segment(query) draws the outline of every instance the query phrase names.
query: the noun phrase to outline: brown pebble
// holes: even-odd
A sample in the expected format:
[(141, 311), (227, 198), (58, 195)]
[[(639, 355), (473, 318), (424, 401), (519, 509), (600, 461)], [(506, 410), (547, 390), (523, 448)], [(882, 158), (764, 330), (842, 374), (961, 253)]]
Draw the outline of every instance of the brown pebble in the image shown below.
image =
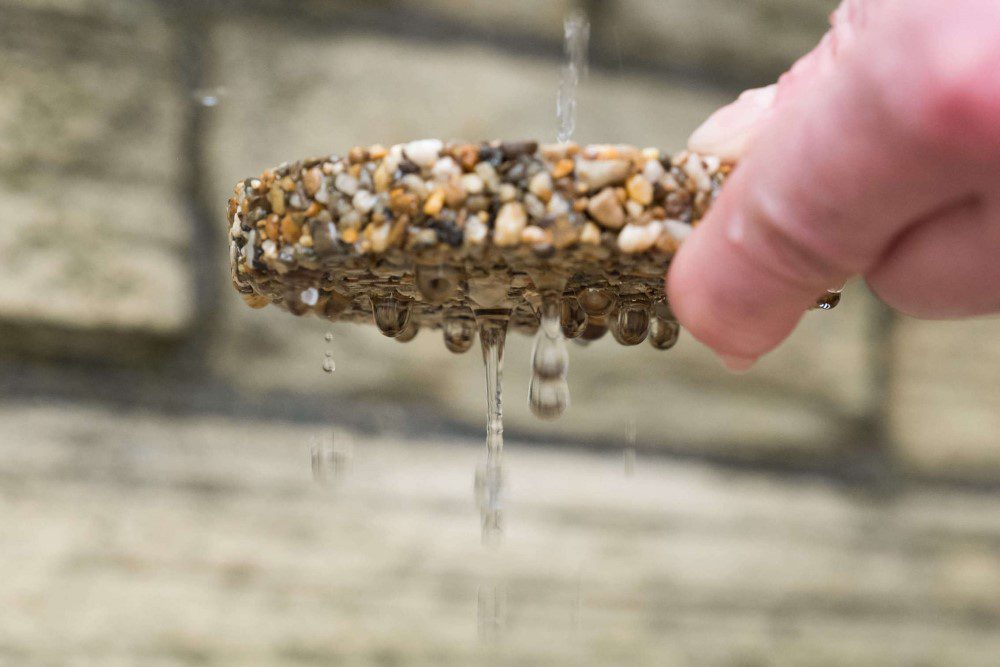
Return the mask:
[(574, 160), (567, 158), (562, 158), (554, 166), (552, 172), (553, 178), (557, 179), (565, 177), (573, 172), (575, 165)]
[(404, 214), (415, 215), (418, 209), (418, 200), (416, 195), (407, 192), (401, 188), (396, 188), (390, 192), (390, 196), (389, 205), (391, 210), (398, 215)]
[(347, 156), (348, 160), (351, 164), (358, 164), (364, 162), (367, 157), (367, 152), (364, 148), (357, 146), (350, 148)]
[(587, 210), (591, 217), (605, 227), (611, 229), (619, 229), (625, 224), (625, 213), (614, 188), (606, 187), (590, 199)]
[(372, 177), (373, 181), (373, 185), (376, 192), (382, 192), (387, 191), (391, 183), (392, 175), (388, 165), (386, 162), (382, 162), (375, 170)]
[(379, 144), (375, 144), (369, 148), (368, 153), (370, 159), (375, 160), (380, 160), (388, 155), (388, 150), (383, 146)]
[(301, 227), (290, 215), (286, 215), (281, 222), (281, 236), (282, 240), (288, 243), (294, 243), (298, 241), (302, 232)]
[(626, 186), (627, 193), (630, 199), (644, 206), (649, 205), (653, 199), (653, 189), (652, 185), (642, 174), (637, 174), (628, 179)]
[(271, 303), (270, 298), (264, 295), (253, 293), (249, 294), (243, 294), (242, 297), (247, 304), (252, 308), (257, 309), (263, 308)]
[(341, 237), (344, 242), (351, 244), (356, 242), (358, 238), (359, 234), (357, 229), (353, 227), (349, 227), (341, 232)]
[(435, 218), (441, 211), (443, 207), (445, 196), (443, 189), (436, 189), (428, 198), (425, 203), (423, 209), (424, 214)]
[(280, 188), (286, 192), (291, 192), (295, 190), (295, 182), (290, 176), (286, 176), (280, 180)]
[(272, 186), (268, 193), (268, 200), (270, 204), (272, 212), (280, 216), (285, 214), (286, 206), (283, 192), (276, 186)]
[(269, 239), (276, 242), (279, 237), (280, 224), (278, 215), (271, 214), (266, 220), (265, 227), (265, 236)]
[(453, 150), (453, 155), (460, 165), (465, 171), (471, 172), (474, 168), (478, 161), (479, 149), (477, 146), (470, 144), (463, 144)]
[(305, 172), (303, 179), (303, 183), (306, 193), (310, 196), (314, 196), (319, 190), (323, 183), (323, 175), (321, 169), (317, 167), (313, 167)]
[(317, 201), (312, 201), (305, 212), (305, 217), (313, 217), (319, 214), (323, 210), (323, 206)]

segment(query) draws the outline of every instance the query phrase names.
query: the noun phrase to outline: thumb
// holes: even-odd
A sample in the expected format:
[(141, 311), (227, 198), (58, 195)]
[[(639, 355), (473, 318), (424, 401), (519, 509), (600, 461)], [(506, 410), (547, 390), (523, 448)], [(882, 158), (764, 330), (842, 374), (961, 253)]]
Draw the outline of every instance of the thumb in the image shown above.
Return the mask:
[[(675, 314), (691, 333), (737, 367), (746, 367), (786, 338), (819, 295), (871, 267), (896, 235), (911, 221), (941, 206), (943, 188), (952, 187), (955, 177), (934, 168), (935, 159), (897, 118), (909, 101), (894, 99), (888, 103), (870, 62), (879, 45), (868, 43), (843, 10), (834, 28), (817, 50), (798, 63), (780, 82), (774, 104), (754, 123), (743, 149), (745, 153), (710, 212), (682, 246), (670, 268), (666, 287)], [(704, 131), (693, 138), (704, 142)]]

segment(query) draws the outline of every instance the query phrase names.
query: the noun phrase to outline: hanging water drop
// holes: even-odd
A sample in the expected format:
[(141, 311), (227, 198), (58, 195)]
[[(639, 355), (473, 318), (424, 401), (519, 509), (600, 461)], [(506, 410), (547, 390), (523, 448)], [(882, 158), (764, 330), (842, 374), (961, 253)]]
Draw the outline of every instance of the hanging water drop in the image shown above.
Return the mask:
[(405, 327), (395, 338), (396, 341), (403, 343), (409, 342), (414, 339), (419, 332), (419, 326), (412, 314)]
[(647, 336), (650, 324), (650, 317), (648, 305), (637, 299), (633, 299), (621, 304), (615, 323), (611, 330), (616, 341), (625, 346), (632, 346), (640, 344)]
[(658, 350), (669, 350), (677, 343), (680, 332), (680, 324), (674, 320), (656, 316), (652, 321), (650, 325), (649, 340), (651, 345)]
[(587, 315), (580, 305), (576, 297), (568, 296), (563, 298), (562, 302), (560, 323), (563, 335), (568, 339), (576, 339), (582, 334), (586, 327), (587, 323)]
[(379, 330), (387, 337), (396, 337), (403, 331), (407, 324), (410, 316), (411, 304), (409, 299), (400, 298), (398, 294), (394, 293), (387, 296), (372, 296), (371, 300), (374, 321)]
[(415, 270), (415, 283), (424, 299), (431, 304), (438, 305), (442, 304), (454, 295), (458, 284), (458, 276), (456, 271), (449, 267), (441, 265), (418, 265)]
[(475, 322), (471, 314), (463, 309), (455, 309), (445, 315), (442, 327), (445, 345), (449, 351), (458, 354), (466, 352), (471, 348), (475, 335)]
[(563, 413), (569, 404), (569, 391), (566, 379), (568, 371), (568, 355), (561, 327), (561, 312), (562, 306), (559, 293), (551, 290), (542, 294), (541, 324), (535, 339), (532, 355), (532, 372), (529, 388), (529, 406), (533, 414), (542, 419), (556, 419)]
[(580, 306), (589, 317), (603, 317), (609, 315), (613, 310), (615, 303), (615, 296), (608, 290), (603, 288), (593, 287), (581, 289), (577, 296), (577, 300)]
[(608, 332), (609, 326), (607, 318), (603, 316), (588, 315), (587, 323), (577, 342), (588, 343), (600, 339)]

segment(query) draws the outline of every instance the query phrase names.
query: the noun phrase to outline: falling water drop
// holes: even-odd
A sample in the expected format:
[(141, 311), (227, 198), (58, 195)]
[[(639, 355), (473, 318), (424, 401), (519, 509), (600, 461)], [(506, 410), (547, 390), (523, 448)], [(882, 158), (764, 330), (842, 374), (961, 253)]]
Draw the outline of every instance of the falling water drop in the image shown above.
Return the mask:
[(558, 418), (569, 405), (569, 391), (566, 379), (568, 371), (568, 355), (561, 325), (561, 300), (558, 292), (550, 290), (542, 294), (541, 324), (535, 339), (532, 355), (532, 372), (529, 387), (529, 406), (533, 414), (540, 418), (549, 420)]
[(487, 416), (486, 420), (487, 440), (486, 462), (484, 468), (477, 476), (476, 488), (482, 524), (482, 540), (488, 544), (494, 544), (500, 539), (503, 529), (503, 510), (502, 503), (503, 481), (502, 453), (503, 443), (502, 402), (502, 370), (504, 346), (510, 315), (510, 309), (477, 310), (476, 315), (483, 354), (486, 378)]
[(222, 99), (228, 95), (228, 89), (220, 86), (218, 87), (200, 88), (193, 91), (192, 96), (200, 105), (210, 108), (218, 105)]
[(409, 342), (414, 339), (419, 332), (419, 326), (416, 321), (415, 317), (411, 316), (406, 325), (400, 333), (395, 338), (396, 342), (404, 343)]
[(328, 343), (332, 342), (333, 340), (333, 333), (331, 332), (327, 332), (324, 336), (324, 340)]
[(374, 321), (379, 330), (387, 337), (396, 337), (404, 330), (409, 320), (411, 308), (410, 300), (399, 297), (395, 292), (387, 296), (372, 296), (371, 300)]
[(628, 476), (632, 476), (634, 473), (636, 457), (636, 450), (637, 430), (635, 417), (629, 419), (626, 425), (626, 431), (625, 435), (626, 441), (626, 446), (623, 453), (624, 473)]
[(331, 352), (327, 352), (324, 358), (322, 365), (323, 370), (327, 373), (333, 373), (336, 369), (336, 364), (333, 358)]

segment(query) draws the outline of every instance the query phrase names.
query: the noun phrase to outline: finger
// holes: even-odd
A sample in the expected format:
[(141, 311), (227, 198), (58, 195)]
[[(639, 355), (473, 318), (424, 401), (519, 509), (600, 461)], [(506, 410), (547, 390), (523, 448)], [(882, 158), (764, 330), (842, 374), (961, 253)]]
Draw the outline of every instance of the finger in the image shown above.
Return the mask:
[(710, 116), (689, 138), (688, 145), (691, 150), (704, 154), (714, 155), (726, 160), (738, 160), (744, 155), (757, 127), (773, 105), (777, 89), (777, 84), (762, 88), (747, 90), (733, 103), (720, 109)]
[[(866, 68), (868, 45), (851, 35), (846, 44), (831, 37), (816, 54), (800, 63), (780, 85), (776, 103), (755, 133), (750, 151), (737, 167), (712, 210), (681, 248), (670, 269), (667, 288), (676, 314), (693, 335), (725, 356), (754, 360), (781, 342), (818, 295), (854, 274), (866, 272), (907, 224), (938, 208), (942, 202), (964, 194), (959, 174), (941, 167), (942, 160), (900, 128), (897, 109), (883, 106), (884, 96)], [(786, 94), (780, 90), (787, 80), (792, 90)]]
[(1000, 263), (996, 257), (1000, 245), (1000, 202), (977, 199), (960, 203), (907, 229), (875, 267), (865, 276), (869, 286), (885, 303), (911, 316), (933, 319), (966, 317), (1000, 312)]

